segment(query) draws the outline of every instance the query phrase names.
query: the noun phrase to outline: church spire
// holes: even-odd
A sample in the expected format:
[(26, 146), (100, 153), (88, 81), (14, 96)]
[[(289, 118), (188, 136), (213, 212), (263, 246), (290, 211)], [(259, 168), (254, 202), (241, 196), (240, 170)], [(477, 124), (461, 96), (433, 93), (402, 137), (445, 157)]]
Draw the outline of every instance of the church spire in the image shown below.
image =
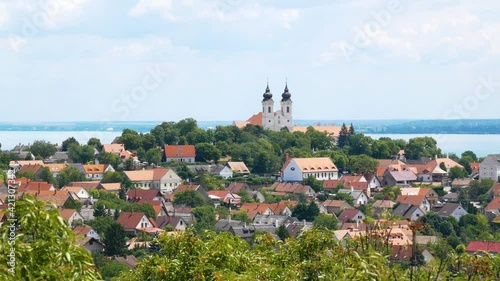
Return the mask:
[(282, 95), (282, 101), (286, 101), (290, 99), (291, 97), (291, 93), (290, 93), (288, 88), (287, 81), (286, 82), (286, 83), (284, 91)]
[(265, 92), (263, 95), (264, 100), (262, 101), (266, 101), (272, 99), (272, 94), (269, 87), (269, 83), (267, 81), (267, 84)]

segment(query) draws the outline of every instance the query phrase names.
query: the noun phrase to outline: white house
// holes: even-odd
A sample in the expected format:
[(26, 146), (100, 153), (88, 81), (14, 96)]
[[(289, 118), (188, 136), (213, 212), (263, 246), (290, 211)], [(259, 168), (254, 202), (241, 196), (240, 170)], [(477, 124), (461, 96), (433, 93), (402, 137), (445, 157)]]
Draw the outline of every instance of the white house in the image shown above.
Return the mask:
[(75, 228), (73, 231), (76, 234), (74, 235), (80, 236), (84, 238), (91, 237), (96, 239), (99, 240), (101, 239), (100, 235), (91, 227), (87, 225), (83, 225)]
[(492, 179), (495, 181), (499, 181), (500, 177), (500, 154), (490, 154), (480, 163), (479, 168), (479, 178), (481, 179), (485, 179), (487, 178)]
[(66, 190), (69, 192), (73, 199), (82, 203), (84, 203), (88, 200), (90, 199), (90, 195), (88, 191), (85, 188), (76, 186), (65, 186), (60, 190)]
[(94, 164), (90, 165), (82, 165), (83, 170), (85, 175), (88, 180), (102, 180), (105, 173), (109, 171), (115, 171), (113, 167), (111, 165), (107, 164)]
[(445, 205), (435, 210), (442, 218), (447, 218), (451, 216), (455, 218), (457, 222), (458, 221), (459, 221), (461, 217), (468, 214), (468, 213), (460, 204), (454, 203), (446, 203)]
[(156, 223), (151, 219), (148, 218), (144, 213), (140, 212), (122, 212), (117, 220), (117, 222), (123, 226), (125, 231), (131, 233), (136, 234), (138, 230), (156, 227)]
[(289, 158), (285, 163), (282, 169), (282, 180), (286, 182), (297, 182), (312, 176), (319, 180), (334, 180), (338, 179), (338, 170), (330, 158), (326, 157), (319, 158)]
[(68, 223), (68, 226), (72, 227), (77, 221), (83, 223), (84, 219), (82, 215), (75, 209), (62, 209), (64, 210), (60, 210), (60, 216), (65, 219)]
[(166, 162), (173, 162), (171, 161), (183, 162), (194, 163), (195, 161), (196, 154), (195, 147), (194, 145), (166, 145), (165, 147), (164, 145), (165, 158)]
[(161, 194), (171, 193), (180, 185), (182, 180), (173, 170), (165, 168), (158, 168), (154, 169), (135, 171), (125, 171), (124, 173), (136, 188), (143, 189), (155, 189), (160, 190)]
[(350, 189), (341, 189), (337, 192), (340, 193), (345, 193), (350, 195), (354, 200), (354, 204), (355, 206), (364, 205), (368, 203), (369, 199), (368, 197), (363, 191), (359, 190), (355, 190), (352, 188)]

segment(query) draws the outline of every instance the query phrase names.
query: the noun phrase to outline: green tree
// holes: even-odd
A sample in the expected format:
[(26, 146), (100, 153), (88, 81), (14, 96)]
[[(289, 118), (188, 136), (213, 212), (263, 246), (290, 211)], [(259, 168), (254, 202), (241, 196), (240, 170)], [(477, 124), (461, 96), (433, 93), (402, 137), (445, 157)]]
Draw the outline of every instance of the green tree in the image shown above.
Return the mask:
[(477, 156), (473, 151), (468, 150), (466, 151), (461, 154), (461, 158), (463, 159), (467, 157), (470, 158), (471, 161), (468, 162), (476, 162), (478, 161), (478, 157)]
[(100, 164), (108, 164), (112, 165), (115, 170), (117, 170), (119, 166), (122, 162), (122, 159), (117, 155), (113, 153), (109, 152), (101, 152), (97, 157), (98, 160)]
[(279, 226), (276, 232), (276, 235), (283, 241), (291, 237), (291, 236), (286, 227), (283, 224)]
[(99, 151), (101, 151), (103, 147), (102, 143), (101, 143), (100, 139), (93, 137), (88, 140), (87, 145), (92, 146), (98, 150)]
[(105, 251), (106, 255), (111, 256), (116, 255), (120, 255), (126, 252), (126, 233), (122, 225), (118, 222), (114, 222), (105, 230), (105, 236), (103, 240), (105, 247)]
[(159, 165), (161, 161), (162, 157), (162, 156), (161, 152), (158, 149), (154, 148), (150, 148), (146, 153), (145, 157), (147, 162), (150, 163), (157, 165)]
[(85, 175), (79, 170), (75, 167), (68, 167), (61, 171), (57, 177), (57, 179), (58, 187), (61, 188), (66, 185), (68, 185), (72, 182), (84, 181), (85, 179)]
[(341, 200), (346, 201), (349, 205), (353, 206), (354, 204), (354, 199), (350, 194), (346, 193), (336, 193), (335, 195), (335, 199), (337, 200)]
[(43, 181), (50, 183), (54, 183), (54, 178), (52, 173), (48, 167), (42, 167), (41, 169), (40, 176), (40, 180)]
[(66, 151), (68, 150), (70, 145), (73, 144), (77, 145), (78, 146), (80, 145), (78, 141), (73, 137), (69, 137), (69, 138), (62, 142), (62, 151)]
[(346, 123), (343, 123), (338, 138), (337, 145), (341, 148), (342, 148), (349, 145), (349, 131), (345, 124)]
[(358, 155), (350, 156), (349, 159), (349, 164), (348, 166), (351, 173), (358, 174), (366, 175), (367, 174), (372, 174), (376, 172), (379, 164), (377, 160), (374, 159), (367, 155), (361, 154), (363, 155)]
[(94, 147), (92, 146), (87, 145), (79, 146), (75, 144), (71, 144), (68, 149), (68, 157), (75, 163), (81, 163), (85, 164), (93, 160), (95, 156), (95, 154)]
[(199, 143), (195, 145), (196, 153), (196, 161), (198, 162), (202, 162), (211, 161), (218, 162), (222, 154), (222, 153), (218, 148), (213, 145), (209, 143)]
[(313, 224), (314, 228), (324, 230), (337, 230), (339, 227), (339, 222), (337, 218), (335, 216), (327, 214), (320, 214), (314, 219)]
[(201, 194), (196, 191), (192, 190), (185, 190), (187, 191), (178, 192), (174, 194), (174, 198), (173, 203), (175, 205), (185, 205), (189, 207), (194, 208), (206, 205), (205, 199)]
[(467, 173), (461, 168), (456, 166), (451, 168), (450, 169), (449, 173), (449, 177), (452, 181), (453, 180), (457, 178), (463, 178), (467, 176)]
[(233, 219), (239, 221), (249, 223), (253, 221), (249, 218), (246, 210), (240, 209), (233, 217)]
[(101, 183), (122, 183), (124, 180), (124, 175), (120, 172), (112, 171), (109, 171), (105, 172), (102, 181), (101, 179)]
[(213, 207), (209, 206), (202, 206), (195, 208), (192, 212), (193, 216), (195, 217), (196, 221), (194, 225), (196, 231), (200, 234), (205, 230), (213, 230), (216, 223), (215, 216), (215, 210)]
[(108, 214), (108, 212), (104, 204), (98, 204), (94, 210), (93, 215), (95, 218), (107, 216)]
[(314, 176), (310, 175), (302, 181), (302, 184), (310, 186), (315, 192), (318, 192), (322, 190), (323, 186), (323, 182), (319, 180), (317, 180)]
[(42, 140), (38, 140), (33, 143), (30, 148), (30, 152), (37, 157), (42, 157), (40, 158), (45, 159), (55, 154), (56, 153), (56, 149), (54, 145), (49, 142)]
[[(0, 280), (102, 280), (93, 263), (92, 257), (88, 251), (76, 243), (74, 233), (59, 216), (59, 212), (53, 205), (50, 209), (45, 202), (38, 201), (32, 196), (26, 195), (16, 202), (15, 217), (19, 219), (14, 240), (9, 239), (9, 229), (10, 223), (4, 223), (1, 227), (2, 238), (0, 242), (0, 249), (4, 254), (0, 256), (0, 262), (3, 266), (0, 272)], [(11, 259), (8, 254), (12, 252), (12, 245), (16, 245), (15, 250), (15, 264), (13, 273), (7, 270), (7, 266)], [(11, 241), (15, 244), (9, 243)]]
[(114, 222), (113, 218), (109, 216), (105, 216), (103, 217), (97, 217), (94, 219), (87, 222), (87, 224), (91, 226), (101, 237), (102, 238), (106, 235), (106, 231)]
[(408, 144), (406, 145), (405, 150), (406, 158), (414, 160), (418, 159), (421, 157), (426, 157), (433, 158), (437, 156), (441, 155), (441, 150), (437, 146), (436, 140), (430, 137), (418, 137), (409, 140)]

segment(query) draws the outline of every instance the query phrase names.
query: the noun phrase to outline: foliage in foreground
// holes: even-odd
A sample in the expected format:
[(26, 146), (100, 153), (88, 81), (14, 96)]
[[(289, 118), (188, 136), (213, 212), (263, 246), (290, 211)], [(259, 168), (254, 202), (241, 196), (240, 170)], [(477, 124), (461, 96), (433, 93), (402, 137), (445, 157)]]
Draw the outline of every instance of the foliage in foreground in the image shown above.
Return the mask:
[(451, 279), (456, 280), (498, 280), (500, 272), (498, 265), (500, 257), (494, 257), (463, 254), (459, 255), (454, 254), (444, 255), (442, 260), (435, 260), (413, 272), (396, 264), (390, 264), (387, 258), (365, 244), (351, 243), (344, 247), (336, 241), (330, 231), (310, 230), (295, 239), (286, 239), (284, 243), (268, 234), (258, 235), (254, 240), (253, 246), (229, 233), (216, 234), (209, 231), (205, 232), (203, 237), (197, 236), (191, 231), (176, 235), (162, 235), (156, 240), (161, 247), (156, 253), (143, 259), (134, 271), (128, 271), (121, 276), (119, 280), (132, 281), (163, 280), (447, 280)]
[(15, 215), (18, 220), (15, 242), (15, 273), (10, 273), (7, 264), (10, 259), (7, 254), (13, 245), (9, 245), (9, 230), (10, 222), (5, 222), (1, 228), (2, 238), (0, 242), (0, 265), (0, 280), (70, 280), (81, 281), (101, 279), (93, 262), (91, 254), (84, 248), (75, 243), (75, 235), (59, 215), (55, 206), (50, 209), (46, 209), (46, 203), (36, 200), (30, 196), (26, 196), (17, 201), (15, 207)]

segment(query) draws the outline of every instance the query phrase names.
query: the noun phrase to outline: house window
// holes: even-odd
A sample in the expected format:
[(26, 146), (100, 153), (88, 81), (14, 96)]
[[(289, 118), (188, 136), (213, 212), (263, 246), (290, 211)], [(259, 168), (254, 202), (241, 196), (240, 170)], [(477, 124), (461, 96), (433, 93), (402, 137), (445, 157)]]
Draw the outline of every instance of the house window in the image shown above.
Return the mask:
[(89, 243), (89, 245), (93, 245), (93, 240), (90, 240)]

